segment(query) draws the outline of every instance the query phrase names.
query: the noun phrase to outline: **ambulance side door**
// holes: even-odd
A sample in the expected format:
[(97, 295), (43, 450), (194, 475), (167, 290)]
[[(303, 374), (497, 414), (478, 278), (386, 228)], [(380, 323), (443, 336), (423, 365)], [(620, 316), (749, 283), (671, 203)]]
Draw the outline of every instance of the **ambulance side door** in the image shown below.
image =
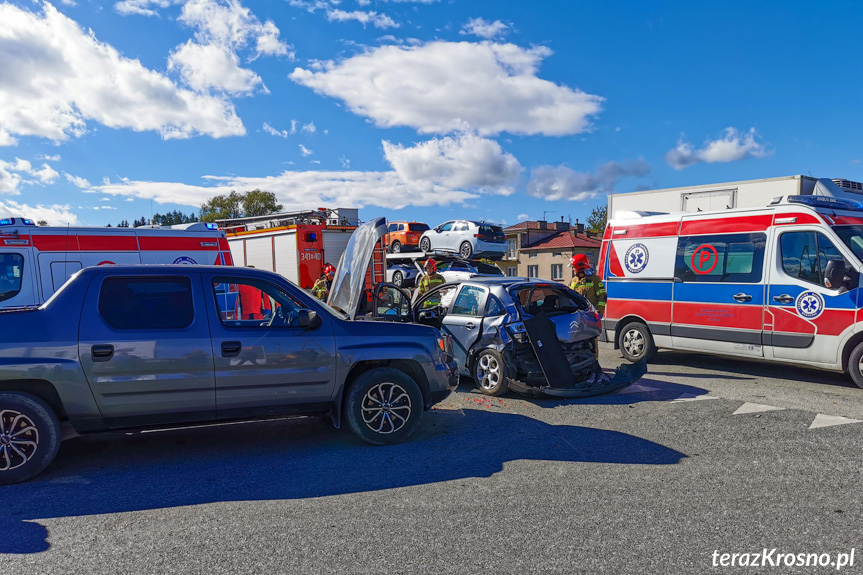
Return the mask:
[(833, 364), (839, 361), (840, 345), (843, 333), (854, 325), (857, 305), (857, 285), (849, 291), (843, 287), (828, 288), (824, 277), (829, 260), (843, 260), (847, 270), (850, 266), (849, 261), (840, 250), (841, 243), (828, 236), (823, 228), (815, 226), (791, 226), (774, 229), (774, 247), (769, 267), (770, 275), (765, 322), (765, 345), (771, 346), (774, 358)]
[[(761, 357), (763, 353), (762, 346), (766, 237), (764, 232), (720, 233), (682, 235), (679, 239), (675, 267), (671, 333), (674, 348), (716, 352)], [(701, 231), (691, 225), (692, 232)]]

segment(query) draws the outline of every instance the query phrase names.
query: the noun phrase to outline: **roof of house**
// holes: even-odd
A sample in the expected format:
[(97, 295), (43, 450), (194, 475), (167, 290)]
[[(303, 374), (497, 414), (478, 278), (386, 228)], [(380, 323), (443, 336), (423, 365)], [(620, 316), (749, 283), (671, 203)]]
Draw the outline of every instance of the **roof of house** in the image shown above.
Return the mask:
[(571, 233), (565, 231), (561, 231), (553, 234), (526, 247), (522, 248), (522, 251), (556, 249), (589, 248), (599, 248), (601, 245), (601, 240)]
[[(540, 228), (540, 221), (524, 221), (511, 226), (504, 228), (504, 232), (511, 232), (529, 229), (534, 230), (544, 229), (553, 232), (556, 222), (547, 222), (547, 228)], [(575, 227), (570, 224), (571, 229)]]

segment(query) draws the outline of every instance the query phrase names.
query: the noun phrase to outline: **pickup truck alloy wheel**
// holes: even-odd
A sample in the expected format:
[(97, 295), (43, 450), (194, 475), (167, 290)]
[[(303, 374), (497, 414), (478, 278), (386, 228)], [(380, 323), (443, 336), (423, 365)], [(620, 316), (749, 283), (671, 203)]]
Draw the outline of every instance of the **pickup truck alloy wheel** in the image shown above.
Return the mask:
[(375, 433), (391, 434), (398, 431), (407, 423), (410, 417), (412, 407), (410, 398), (406, 391), (397, 384), (388, 382), (376, 385), (365, 394), (362, 407), (364, 423)]
[(483, 394), (495, 396), (502, 395), (508, 391), (508, 383), (506, 377), (505, 363), (500, 355), (495, 350), (488, 349), (480, 352), (474, 364), (474, 377), (476, 385)]
[(377, 445), (392, 444), (400, 442), (407, 438), (418, 426), (423, 412), (423, 396), (416, 382), (402, 370), (386, 367), (377, 367), (363, 373), (354, 380), (346, 392), (344, 415), (349, 427), (354, 434), (365, 442)]
[(7, 409), (0, 412), (0, 471), (9, 471), (22, 466), (33, 457), (38, 449), (39, 439), (39, 433), (33, 422), (25, 415), (15, 410)]
[(41, 400), (28, 394), (14, 392), (0, 393), (0, 484), (16, 483), (30, 478), (42, 471), (54, 459), (60, 443), (60, 425), (52, 409)]

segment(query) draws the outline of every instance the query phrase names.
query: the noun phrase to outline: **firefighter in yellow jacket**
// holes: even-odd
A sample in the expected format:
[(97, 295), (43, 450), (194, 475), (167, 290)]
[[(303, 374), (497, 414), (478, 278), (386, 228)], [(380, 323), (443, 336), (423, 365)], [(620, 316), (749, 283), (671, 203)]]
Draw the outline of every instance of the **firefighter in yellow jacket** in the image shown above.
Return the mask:
[[(422, 296), (429, 291), (439, 285), (446, 283), (446, 280), (437, 271), (436, 263), (434, 259), (429, 258), (424, 265), (426, 273), (421, 279), (417, 287), (418, 296)], [(441, 304), (439, 297), (432, 297), (424, 302), (423, 307), (433, 307)]]
[(571, 258), (570, 266), (575, 270), (575, 275), (569, 287), (587, 299), (598, 311), (601, 317), (605, 315), (606, 299), (607, 299), (606, 292), (603, 282), (595, 274), (586, 255), (582, 254), (577, 254)]
[(324, 266), (322, 275), (315, 283), (311, 289), (313, 295), (317, 298), (323, 301), (327, 300), (335, 272), (335, 267), (328, 263), (327, 262)]

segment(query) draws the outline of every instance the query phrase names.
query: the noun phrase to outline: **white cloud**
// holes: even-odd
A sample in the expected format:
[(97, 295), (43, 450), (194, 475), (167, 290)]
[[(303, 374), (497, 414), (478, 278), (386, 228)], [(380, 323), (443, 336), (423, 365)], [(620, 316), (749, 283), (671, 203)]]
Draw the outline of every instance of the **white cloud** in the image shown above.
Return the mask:
[(177, 71), (185, 84), (198, 92), (205, 92), (211, 90), (219, 90), (234, 95), (247, 95), (252, 93), (259, 87), (263, 87), (263, 80), (252, 71), (241, 67), (237, 55), (226, 47), (213, 44), (200, 45), (190, 40), (180, 46), (168, 57), (168, 70)]
[(492, 22), (487, 21), (480, 17), (469, 20), (467, 24), (458, 32), (462, 35), (472, 34), (487, 39), (491, 39), (503, 35), (510, 27), (499, 20)]
[(64, 172), (65, 179), (77, 187), (81, 189), (91, 189), (91, 184), (87, 179), (69, 174)]
[(700, 162), (709, 163), (724, 163), (742, 160), (748, 158), (762, 158), (770, 154), (763, 144), (757, 141), (758, 135), (753, 127), (747, 133), (741, 133), (731, 126), (724, 130), (722, 135), (713, 140), (707, 140), (700, 149), (696, 149), (681, 137), (676, 147), (667, 152), (666, 157), (667, 164), (678, 171)]
[(327, 205), (349, 207), (378, 206), (398, 209), (409, 205), (420, 206), (460, 204), (486, 194), (507, 194), (512, 191), (520, 175), (521, 167), (513, 156), (502, 151), (497, 143), (471, 134), (435, 139), (409, 147), (383, 142), (386, 159), (391, 163), (393, 170), (380, 172), (340, 171), (286, 171), (276, 176), (254, 177), (235, 177), (205, 176), (210, 185), (200, 186), (168, 182), (129, 181), (107, 182), (93, 190), (109, 196), (120, 196), (154, 200), (160, 203), (182, 204), (196, 207), (215, 195), (237, 190), (265, 189), (276, 194), (278, 201), (288, 209), (304, 209), (310, 206)]
[(9, 144), (16, 136), (35, 136), (60, 141), (84, 134), (91, 120), (113, 128), (130, 128), (136, 131), (159, 131), (163, 138), (185, 138), (199, 134), (220, 137), (245, 134), (245, 130), (232, 105), (222, 98), (197, 94), (179, 88), (163, 75), (143, 67), (139, 61), (124, 58), (111, 46), (98, 41), (93, 33), (87, 32), (48, 3), (44, 3), (41, 16), (6, 3), (0, 5), (0, 21), (3, 25), (0, 59), (3, 63), (3, 88), (0, 92), (0, 144)]
[(303, 125), (302, 130), (305, 132), (312, 134), (316, 133), (317, 129), (314, 123), (313, 122), (309, 122), (308, 124)]
[(290, 75), (291, 79), (319, 93), (343, 100), (353, 113), (371, 118), (379, 127), (410, 126), (422, 133), (447, 133), (463, 129), (465, 124), (483, 136), (504, 132), (524, 134), (565, 135), (583, 132), (591, 128), (589, 118), (600, 113), (603, 98), (541, 79), (536, 75), (538, 66), (552, 51), (543, 47), (525, 49), (512, 44), (453, 42), (433, 42), (418, 46), (386, 46), (373, 49), (342, 61), (320, 63), (320, 72), (297, 67)]
[(256, 51), (256, 57), (264, 55), (295, 57), (290, 47), (279, 40), (280, 31), (271, 20), (263, 23), (237, 0), (188, 0), (184, 5), (179, 19), (182, 23), (197, 29), (196, 38), (201, 44), (214, 44), (239, 49), (253, 43)]
[[(38, 183), (50, 185), (54, 183), (60, 174), (47, 164), (43, 163), (40, 169), (35, 169), (29, 161), (18, 158), (16, 158), (14, 163), (0, 160), (0, 194), (20, 195), (20, 191), (19, 187), (24, 184), (33, 184)], [(35, 178), (35, 180), (25, 179), (21, 174), (25, 174)]]
[(650, 166), (641, 159), (624, 165), (616, 162), (609, 162), (600, 166), (596, 173), (588, 173), (578, 172), (565, 166), (542, 166), (532, 170), (532, 178), (528, 185), (528, 193), (532, 196), (545, 199), (550, 201), (567, 200), (579, 201), (592, 198), (601, 193), (608, 193), (613, 192), (618, 181), (624, 177), (642, 177), (650, 173)]
[(398, 28), (400, 25), (387, 15), (378, 13), (373, 11), (369, 12), (359, 11), (347, 11), (335, 9), (327, 11), (327, 19), (330, 21), (337, 21), (341, 22), (354, 20), (364, 25), (372, 24), (375, 28), (383, 29), (384, 28)]
[(52, 168), (47, 164), (42, 164), (41, 170), (34, 170), (30, 173), (38, 178), (41, 183), (46, 184), (53, 184), (59, 176), (59, 173)]
[(528, 220), (530, 219), (528, 214), (520, 214), (517, 216), (517, 220), (519, 221), (523, 221)]
[(431, 192), (437, 188), (476, 190), (507, 195), (512, 193), (523, 169), (515, 157), (504, 152), (497, 142), (470, 134), (461, 134), (435, 139), (407, 148), (383, 141), (384, 155), (401, 179), (419, 188)]
[(289, 132), (286, 130), (278, 130), (274, 128), (268, 123), (264, 121), (263, 126), (263, 130), (268, 133), (274, 136), (285, 138), (289, 137)]
[(5, 217), (23, 217), (32, 219), (35, 221), (45, 220), (51, 225), (76, 225), (78, 221), (77, 217), (74, 213), (70, 211), (70, 206), (66, 205), (51, 205), (47, 206), (40, 204), (34, 206), (7, 200), (8, 201), (0, 201), (0, 216)]
[(305, 147), (304, 145), (300, 144), (299, 147), (301, 154), (305, 157), (307, 157), (313, 154), (314, 152)]
[(158, 16), (158, 12), (154, 8), (166, 8), (174, 4), (178, 4), (181, 0), (122, 0), (114, 5), (114, 9), (119, 13), (123, 15), (131, 15)]
[(36, 157), (37, 159), (56, 162), (61, 160), (61, 157), (58, 153), (57, 155), (41, 155)]

